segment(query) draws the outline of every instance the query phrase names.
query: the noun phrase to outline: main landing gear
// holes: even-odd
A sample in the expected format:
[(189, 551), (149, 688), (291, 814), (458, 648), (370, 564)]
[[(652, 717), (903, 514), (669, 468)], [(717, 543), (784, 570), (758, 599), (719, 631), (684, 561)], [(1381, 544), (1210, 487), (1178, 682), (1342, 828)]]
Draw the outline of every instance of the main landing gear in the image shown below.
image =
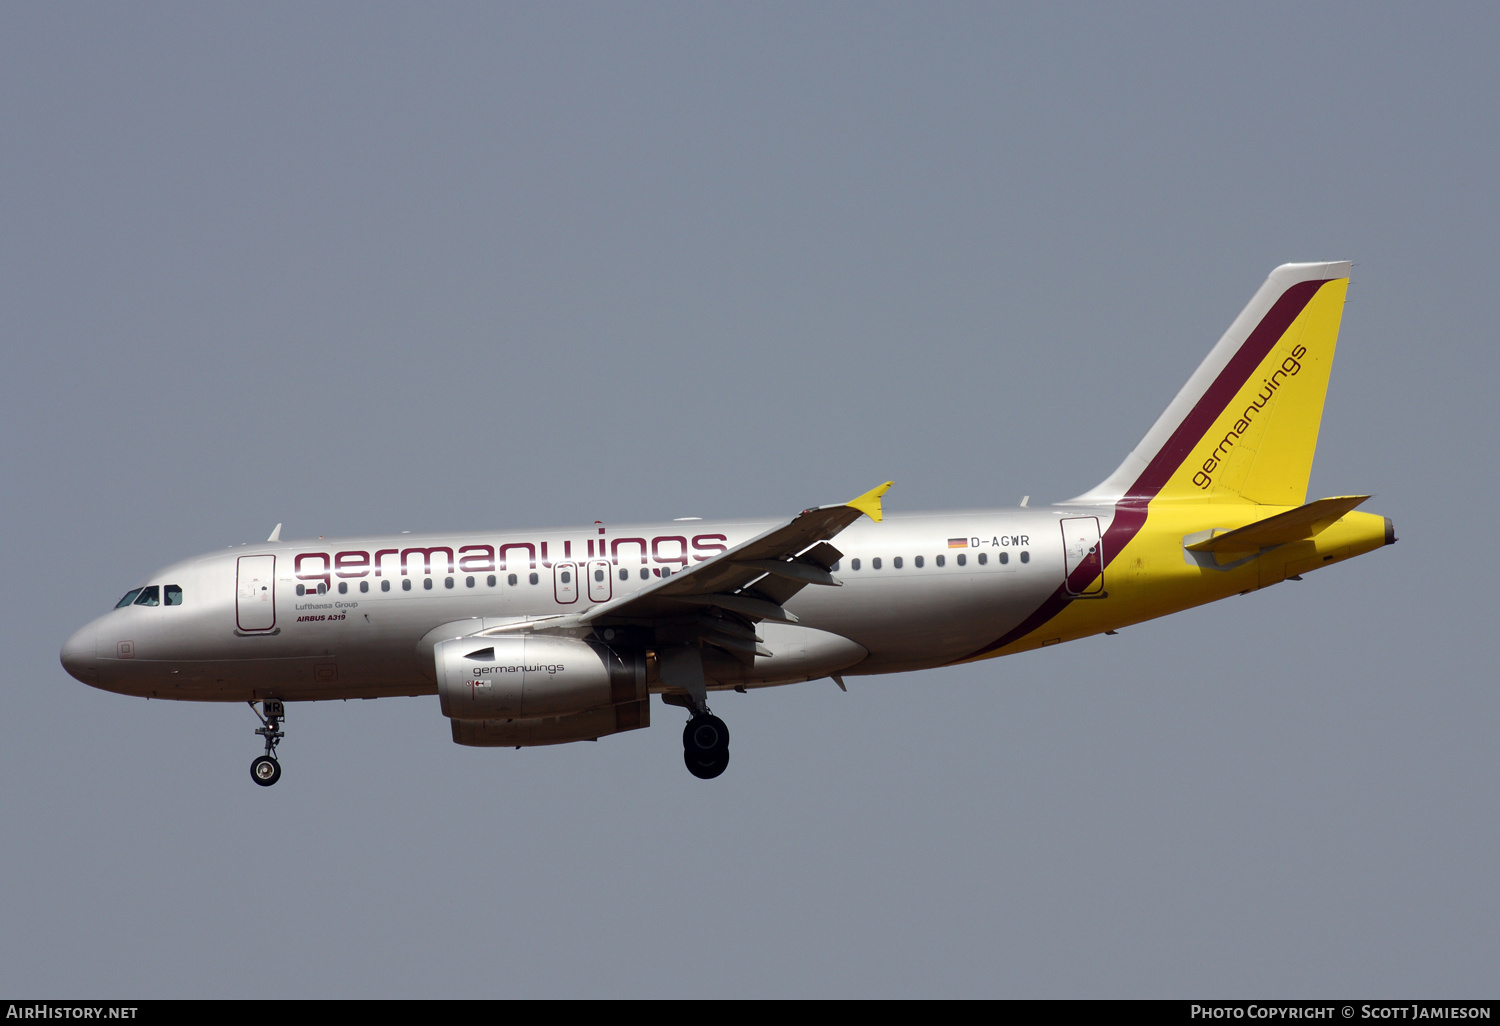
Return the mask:
[(712, 779), (723, 773), (729, 762), (729, 732), (723, 721), (710, 713), (707, 703), (707, 691), (700, 649), (694, 646), (679, 645), (662, 649), (657, 654), (662, 682), (673, 690), (662, 695), (664, 703), (687, 708), (691, 715), (683, 733), (684, 761), (689, 771), (698, 779)]
[(684, 728), (683, 739), (685, 764), (690, 772), (699, 779), (712, 779), (723, 773), (729, 762), (729, 732), (723, 721), (710, 713), (705, 708), (693, 715)]
[(256, 709), (254, 701), (249, 703), (252, 710), (264, 725), (255, 731), (256, 735), (263, 736), (265, 740), (265, 753), (252, 762), (251, 771), (252, 779), (261, 786), (270, 786), (276, 783), (281, 775), (281, 768), (275, 754), (276, 748), (284, 736), (280, 726), (285, 714), (282, 700), (266, 700), (261, 703), (263, 712)]

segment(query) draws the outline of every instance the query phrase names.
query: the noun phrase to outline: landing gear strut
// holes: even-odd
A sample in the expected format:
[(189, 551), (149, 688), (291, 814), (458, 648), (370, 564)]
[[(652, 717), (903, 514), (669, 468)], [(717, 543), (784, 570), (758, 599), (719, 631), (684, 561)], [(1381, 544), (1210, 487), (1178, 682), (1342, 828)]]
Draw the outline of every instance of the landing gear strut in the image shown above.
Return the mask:
[(683, 736), (684, 760), (689, 772), (699, 779), (712, 779), (723, 773), (729, 762), (729, 732), (723, 721), (710, 713), (705, 708), (694, 715), (685, 726)]
[(249, 703), (252, 710), (264, 725), (255, 731), (256, 735), (263, 736), (265, 740), (265, 753), (252, 762), (251, 771), (252, 779), (261, 786), (271, 786), (279, 780), (282, 771), (274, 751), (284, 736), (280, 726), (285, 714), (282, 700), (266, 700), (261, 703), (263, 711), (257, 710), (254, 702)]
[(688, 708), (692, 715), (684, 730), (683, 739), (685, 764), (694, 777), (711, 780), (723, 773), (729, 762), (729, 732), (723, 721), (711, 713), (707, 705), (707, 692), (701, 651), (697, 646), (667, 647), (657, 653), (662, 683), (685, 694), (663, 694), (663, 701)]

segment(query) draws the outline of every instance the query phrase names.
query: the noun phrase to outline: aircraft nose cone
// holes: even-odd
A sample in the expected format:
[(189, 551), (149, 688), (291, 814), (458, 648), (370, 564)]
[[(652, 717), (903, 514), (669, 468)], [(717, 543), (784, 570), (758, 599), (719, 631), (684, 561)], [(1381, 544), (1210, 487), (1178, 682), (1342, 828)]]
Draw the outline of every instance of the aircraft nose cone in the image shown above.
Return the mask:
[(99, 677), (96, 662), (95, 637), (95, 629), (92, 624), (73, 634), (64, 645), (61, 651), (60, 660), (65, 670), (75, 678), (87, 684), (97, 684)]

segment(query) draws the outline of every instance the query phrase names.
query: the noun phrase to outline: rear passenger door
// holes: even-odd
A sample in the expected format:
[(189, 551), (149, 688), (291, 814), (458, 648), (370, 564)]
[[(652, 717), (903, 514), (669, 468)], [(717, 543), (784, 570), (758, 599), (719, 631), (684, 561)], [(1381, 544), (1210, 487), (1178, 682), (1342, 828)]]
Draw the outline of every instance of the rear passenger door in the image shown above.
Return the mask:
[(1095, 595), (1103, 592), (1103, 577), (1102, 548), (1098, 517), (1074, 517), (1060, 520), (1063, 535), (1065, 564), (1065, 582), (1068, 593), (1076, 596)]

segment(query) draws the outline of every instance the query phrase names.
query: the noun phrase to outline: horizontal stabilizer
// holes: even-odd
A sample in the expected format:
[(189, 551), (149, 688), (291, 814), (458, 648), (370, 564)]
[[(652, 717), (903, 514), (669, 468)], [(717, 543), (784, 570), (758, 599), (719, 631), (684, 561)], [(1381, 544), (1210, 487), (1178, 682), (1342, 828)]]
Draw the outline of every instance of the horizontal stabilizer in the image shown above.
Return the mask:
[(1246, 552), (1312, 538), (1368, 499), (1368, 494), (1325, 498), (1231, 531), (1186, 546), (1187, 550), (1201, 552)]

